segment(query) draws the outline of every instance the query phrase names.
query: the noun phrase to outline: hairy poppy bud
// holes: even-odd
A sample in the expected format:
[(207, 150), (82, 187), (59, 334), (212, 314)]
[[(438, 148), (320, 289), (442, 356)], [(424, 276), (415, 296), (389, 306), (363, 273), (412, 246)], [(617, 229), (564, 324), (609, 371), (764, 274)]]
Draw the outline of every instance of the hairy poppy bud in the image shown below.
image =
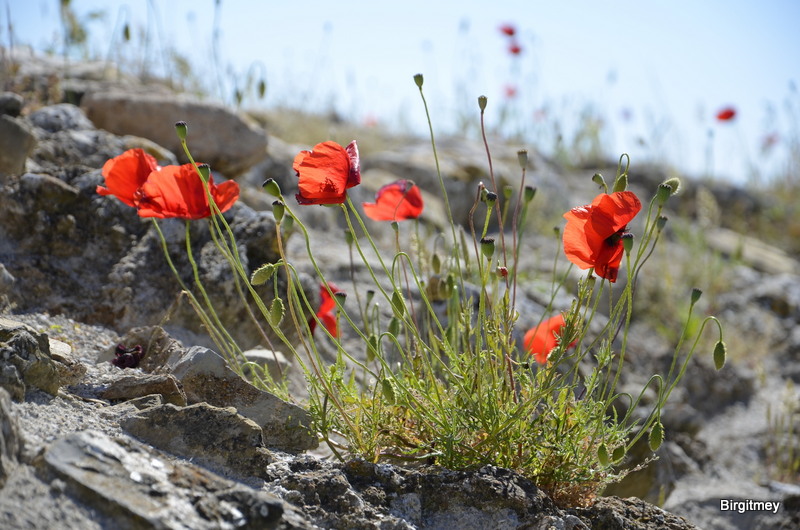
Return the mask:
[(279, 184), (273, 178), (269, 178), (261, 185), (266, 192), (275, 197), (281, 197), (281, 190)]
[(478, 97), (478, 102), (480, 110), (483, 111), (485, 110), (487, 103), (487, 97), (484, 95), (482, 95)]
[(727, 348), (724, 342), (721, 340), (716, 343), (713, 354), (714, 362), (716, 369), (719, 370), (723, 367), (726, 361)]
[(697, 303), (702, 295), (702, 290), (701, 290), (697, 288), (693, 288), (691, 294), (691, 304), (693, 305)]
[(612, 191), (617, 192), (626, 191), (628, 187), (628, 178), (627, 174), (623, 173), (623, 174), (619, 176), (616, 180)]
[(414, 81), (417, 86), (421, 89), (422, 88), (424, 79), (422, 74), (420, 73), (419, 73), (414, 75)]
[(175, 125), (176, 132), (180, 140), (185, 140), (187, 136), (188, 130), (188, 124), (184, 121), (177, 121)]
[(285, 210), (285, 206), (283, 202), (277, 200), (272, 203), (273, 209), (273, 214), (276, 224), (280, 224), (284, 216)]
[(649, 434), (648, 440), (651, 451), (655, 451), (658, 450), (663, 442), (664, 436), (664, 432), (662, 424), (658, 420), (653, 426)]
[(667, 185), (662, 183), (658, 187), (656, 194), (656, 199), (659, 205), (663, 206), (672, 194), (672, 188)]
[(608, 188), (603, 177), (601, 173), (595, 173), (592, 177), (592, 181), (604, 188)]
[(494, 238), (482, 238), (480, 241), (481, 251), (484, 256), (491, 259), (494, 253), (495, 249), (495, 242)]
[(681, 188), (681, 182), (679, 178), (674, 177), (665, 181), (660, 185), (670, 187), (670, 194), (673, 195), (677, 194)]

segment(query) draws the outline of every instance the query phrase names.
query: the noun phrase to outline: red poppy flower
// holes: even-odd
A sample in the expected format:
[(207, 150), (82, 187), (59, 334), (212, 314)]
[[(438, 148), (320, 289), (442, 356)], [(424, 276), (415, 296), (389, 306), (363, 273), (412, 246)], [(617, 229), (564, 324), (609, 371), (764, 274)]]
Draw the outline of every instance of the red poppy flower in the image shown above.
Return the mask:
[(499, 27), (500, 32), (510, 37), (513, 37), (516, 33), (516, 29), (514, 25), (510, 24), (504, 24)]
[(619, 266), (624, 252), (621, 237), (627, 229), (627, 224), (641, 211), (641, 203), (634, 193), (626, 191), (598, 195), (590, 205), (574, 208), (563, 215), (567, 220), (563, 235), (564, 251), (569, 260), (582, 269), (594, 268), (598, 275), (612, 282), (616, 281)]
[(730, 106), (720, 109), (717, 114), (715, 118), (719, 121), (729, 121), (736, 117), (736, 109)]
[(508, 99), (513, 99), (517, 94), (517, 90), (516, 86), (508, 84), (509, 85), (505, 85), (504, 89), (505, 97)]
[(345, 148), (334, 142), (328, 141), (315, 145), (312, 151), (302, 151), (294, 158), (293, 167), (299, 178), (298, 191), (296, 198), (299, 204), (339, 204), (344, 202), (346, 198), (346, 189), (358, 185), (361, 179), (359, 157), (356, 141), (352, 142)]
[(512, 55), (518, 55), (521, 53), (522, 49), (520, 45), (517, 42), (513, 42), (509, 45), (508, 50)]
[(136, 202), (134, 196), (136, 192), (147, 179), (151, 172), (159, 168), (156, 159), (139, 148), (127, 150), (120, 155), (107, 161), (102, 168), (102, 173), (107, 187), (97, 186), (96, 192), (101, 195), (113, 195), (129, 206), (136, 207)]
[[(334, 284), (329, 282), (326, 289), (326, 284), (320, 284), (320, 305), (315, 315), (332, 336), (338, 337), (339, 333), (337, 323), (334, 312), (336, 305), (335, 301), (328, 291), (328, 287), (334, 294), (342, 291)], [(312, 318), (308, 321), (311, 332), (313, 333), (317, 324), (316, 319)]]
[[(179, 166), (169, 166), (153, 171), (135, 194), (135, 198), (139, 215), (143, 217), (199, 219), (208, 217), (212, 214), (202, 181), (191, 163)], [(226, 211), (239, 199), (239, 185), (233, 181), (226, 181), (218, 186), (214, 184), (213, 177), (209, 177), (208, 185), (210, 193), (221, 213)]]
[[(544, 321), (536, 327), (527, 331), (524, 337), (523, 342), (525, 347), (530, 354), (534, 355), (537, 363), (542, 364), (546, 364), (548, 358), (553, 349), (557, 347), (560, 334), (565, 325), (565, 319), (561, 313)], [(569, 345), (574, 346), (575, 341)]]
[(375, 203), (363, 203), (364, 212), (367, 217), (377, 221), (398, 221), (417, 218), (422, 213), (424, 206), (420, 189), (410, 180), (402, 179), (383, 186), (377, 191)]

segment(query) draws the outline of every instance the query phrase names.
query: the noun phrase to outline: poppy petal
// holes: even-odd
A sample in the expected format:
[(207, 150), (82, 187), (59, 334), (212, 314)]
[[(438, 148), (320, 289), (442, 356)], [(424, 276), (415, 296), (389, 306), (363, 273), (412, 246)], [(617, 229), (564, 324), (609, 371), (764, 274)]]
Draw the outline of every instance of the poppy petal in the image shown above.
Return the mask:
[[(141, 217), (199, 219), (211, 216), (211, 211), (203, 184), (192, 163), (179, 166), (168, 166), (153, 172), (137, 193), (139, 213)], [(239, 199), (239, 185), (233, 181), (228, 181), (218, 186), (214, 184), (212, 176), (208, 182), (209, 191), (220, 211), (225, 212)]]
[(402, 179), (383, 186), (377, 191), (375, 203), (363, 203), (364, 212), (367, 217), (377, 221), (398, 221), (418, 218), (424, 209), (424, 205), (419, 187), (411, 181)]
[(129, 206), (136, 207), (134, 194), (147, 179), (151, 172), (158, 169), (158, 164), (155, 158), (140, 148), (127, 150), (119, 156), (107, 160), (102, 169), (102, 174), (105, 180), (106, 187), (97, 186), (96, 192), (101, 195), (113, 195)]
[[(536, 327), (527, 331), (523, 340), (525, 347), (530, 354), (534, 355), (537, 363), (545, 365), (552, 350), (558, 346), (558, 337), (565, 325), (565, 320), (562, 314), (558, 314), (544, 321)], [(574, 345), (574, 341), (571, 345), (570, 346)]]
[[(346, 188), (351, 187), (360, 183), (360, 169), (358, 165), (358, 152), (354, 141), (348, 147), (349, 151), (334, 142), (329, 141), (315, 145), (312, 151), (302, 151), (294, 158), (293, 167), (299, 178), (297, 198), (298, 204), (336, 204), (343, 203), (346, 198)], [(356, 166), (351, 165), (354, 159)]]

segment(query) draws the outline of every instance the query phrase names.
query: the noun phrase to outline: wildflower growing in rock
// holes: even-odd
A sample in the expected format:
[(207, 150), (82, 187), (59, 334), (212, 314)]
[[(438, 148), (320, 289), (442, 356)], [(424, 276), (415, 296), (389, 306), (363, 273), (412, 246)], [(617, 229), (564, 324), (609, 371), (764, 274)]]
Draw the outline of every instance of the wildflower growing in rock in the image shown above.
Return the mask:
[(627, 231), (627, 224), (641, 211), (641, 203), (634, 193), (627, 191), (622, 191), (609, 194), (600, 194), (593, 200), (592, 204), (574, 208), (563, 215), (567, 221), (563, 235), (564, 251), (569, 260), (582, 269), (593, 268), (599, 276), (615, 283), (624, 250), (621, 237)]
[(721, 109), (716, 115), (716, 119), (723, 122), (730, 121), (734, 119), (737, 113), (734, 107), (729, 106)]
[[(330, 293), (336, 294), (342, 292), (335, 284), (328, 282), (326, 288), (326, 284), (320, 284), (320, 305), (316, 313), (317, 317), (330, 334), (335, 337), (339, 337), (339, 332), (334, 310), (336, 306), (335, 300)], [(316, 327), (316, 320), (312, 317), (309, 321), (309, 328), (313, 334)]]
[(302, 151), (294, 158), (293, 167), (299, 178), (298, 191), (296, 198), (299, 204), (340, 204), (346, 201), (346, 190), (359, 184), (361, 180), (359, 156), (356, 142), (352, 141), (345, 149), (336, 142), (328, 141), (315, 145), (312, 151)]
[(101, 195), (113, 195), (128, 206), (136, 207), (135, 193), (147, 179), (151, 172), (159, 169), (156, 159), (140, 148), (127, 150), (120, 155), (106, 161), (102, 169), (102, 174), (105, 180), (106, 187), (97, 186), (96, 192)]
[[(135, 194), (136, 203), (140, 217), (199, 219), (209, 217), (212, 213), (203, 182), (192, 164), (185, 164), (180, 166), (169, 166), (153, 171)], [(227, 181), (217, 186), (213, 181), (213, 177), (209, 175), (208, 184), (209, 192), (220, 212), (226, 212), (239, 198), (239, 185), (233, 181)]]
[[(537, 326), (528, 330), (524, 336), (523, 342), (527, 351), (534, 356), (537, 363), (544, 365), (553, 349), (557, 348), (560, 334), (565, 325), (565, 320), (562, 314), (559, 314), (547, 319)], [(575, 341), (569, 345), (574, 345)]]
[(374, 203), (363, 203), (364, 212), (367, 217), (377, 221), (398, 221), (419, 218), (424, 208), (424, 204), (419, 187), (409, 180), (401, 179), (383, 186), (377, 191)]

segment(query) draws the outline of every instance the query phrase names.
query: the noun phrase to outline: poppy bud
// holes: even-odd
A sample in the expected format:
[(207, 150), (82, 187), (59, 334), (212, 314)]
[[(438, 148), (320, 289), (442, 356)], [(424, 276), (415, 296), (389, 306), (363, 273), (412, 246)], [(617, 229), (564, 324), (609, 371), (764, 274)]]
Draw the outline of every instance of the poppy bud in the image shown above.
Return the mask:
[(556, 226), (552, 228), (554, 229), (553, 230), (554, 234), (557, 238), (560, 237), (560, 227)]
[(719, 370), (724, 366), (726, 359), (726, 355), (727, 349), (725, 343), (721, 340), (716, 343), (713, 354), (714, 361), (716, 369)]
[(293, 227), (294, 222), (294, 218), (290, 215), (284, 217), (283, 224), (282, 222), (285, 231), (290, 231)]
[(628, 178), (627, 174), (623, 174), (618, 177), (614, 183), (613, 192), (617, 192), (626, 191), (628, 186)]
[(434, 253), (432, 257), (431, 262), (432, 269), (435, 274), (439, 274), (441, 269), (441, 260), (439, 256), (439, 255)]
[(333, 293), (334, 298), (337, 300), (340, 305), (343, 305), (347, 297), (347, 293), (343, 291), (338, 291)]
[(420, 73), (419, 73), (414, 75), (414, 81), (417, 86), (421, 89), (422, 88), (424, 79), (422, 74)]
[(664, 435), (663, 427), (659, 420), (653, 426), (649, 434), (648, 440), (650, 449), (655, 452), (661, 445), (663, 443)]
[(661, 184), (669, 187), (671, 191), (671, 195), (675, 195), (680, 191), (681, 187), (681, 182), (679, 178), (674, 177), (665, 181)]
[(634, 240), (634, 235), (631, 233), (625, 233), (621, 236), (621, 240), (626, 254), (628, 254), (631, 252)]
[(263, 99), (265, 95), (266, 91), (266, 83), (264, 79), (261, 79), (258, 84), (258, 91), (259, 99)]
[(269, 321), (272, 326), (278, 326), (281, 322), (285, 314), (285, 309), (281, 298), (277, 297), (272, 300), (269, 312)]
[(389, 324), (388, 328), (388, 332), (392, 335), (396, 337), (399, 335), (400, 329), (400, 320), (396, 317), (392, 317)]
[(513, 187), (509, 185), (505, 186), (504, 185), (503, 191), (504, 197), (507, 202), (511, 197), (513, 193)]
[(210, 166), (207, 164), (199, 164), (197, 167), (201, 177), (207, 183), (210, 177)]
[(352, 246), (354, 239), (353, 233), (352, 233), (349, 229), (344, 231), (345, 239), (348, 246)]
[(280, 224), (284, 216), (285, 210), (285, 206), (283, 202), (277, 200), (272, 203), (273, 209), (273, 214), (276, 224)]
[(485, 198), (484, 202), (488, 205), (487, 206), (491, 208), (495, 203), (497, 200), (497, 194), (493, 192), (488, 192), (485, 194)]
[(603, 466), (608, 466), (610, 464), (608, 451), (606, 446), (603, 442), (598, 448), (597, 454), (599, 462)]
[(625, 446), (619, 446), (613, 451), (612, 456), (612, 460), (613, 462), (617, 462), (621, 461), (624, 457), (626, 453), (625, 448)]
[(668, 219), (666, 216), (659, 216), (656, 221), (656, 228), (658, 232), (662, 231)]
[(402, 318), (405, 314), (406, 309), (402, 294), (398, 291), (394, 291), (392, 294), (391, 301), (392, 308), (394, 313), (397, 318)]
[(603, 176), (599, 173), (595, 173), (592, 177), (592, 181), (599, 185), (600, 186), (607, 189), (607, 185), (606, 184)]
[(658, 187), (656, 194), (656, 199), (659, 205), (663, 206), (672, 194), (672, 188), (667, 185), (662, 183)]
[(366, 291), (366, 306), (370, 306), (371, 302), (373, 299), (375, 294), (375, 290), (370, 289)]
[(521, 150), (517, 151), (518, 161), (522, 169), (524, 169), (527, 167), (528, 159), (528, 154), (527, 150)]
[(478, 97), (478, 102), (480, 110), (483, 111), (485, 110), (487, 103), (487, 97), (484, 95), (482, 95)]
[(536, 192), (537, 191), (535, 187), (529, 186), (525, 186), (524, 190), (524, 194), (523, 196), (526, 203), (528, 203), (532, 201), (535, 196)]
[(183, 141), (186, 139), (188, 131), (188, 124), (184, 121), (177, 121), (175, 125), (176, 132), (180, 140)]
[(273, 178), (269, 178), (261, 185), (266, 192), (275, 197), (281, 197), (281, 190), (279, 184)]
[(482, 238), (480, 241), (481, 251), (484, 256), (490, 259), (493, 255), (495, 250), (495, 242), (494, 238)]
[(391, 226), (394, 232), (398, 232), (399, 228), (399, 223), (396, 221), (392, 221), (391, 224)]
[(698, 302), (702, 295), (702, 290), (701, 290), (697, 288), (693, 288), (691, 294), (691, 304), (693, 305), (697, 303)]

